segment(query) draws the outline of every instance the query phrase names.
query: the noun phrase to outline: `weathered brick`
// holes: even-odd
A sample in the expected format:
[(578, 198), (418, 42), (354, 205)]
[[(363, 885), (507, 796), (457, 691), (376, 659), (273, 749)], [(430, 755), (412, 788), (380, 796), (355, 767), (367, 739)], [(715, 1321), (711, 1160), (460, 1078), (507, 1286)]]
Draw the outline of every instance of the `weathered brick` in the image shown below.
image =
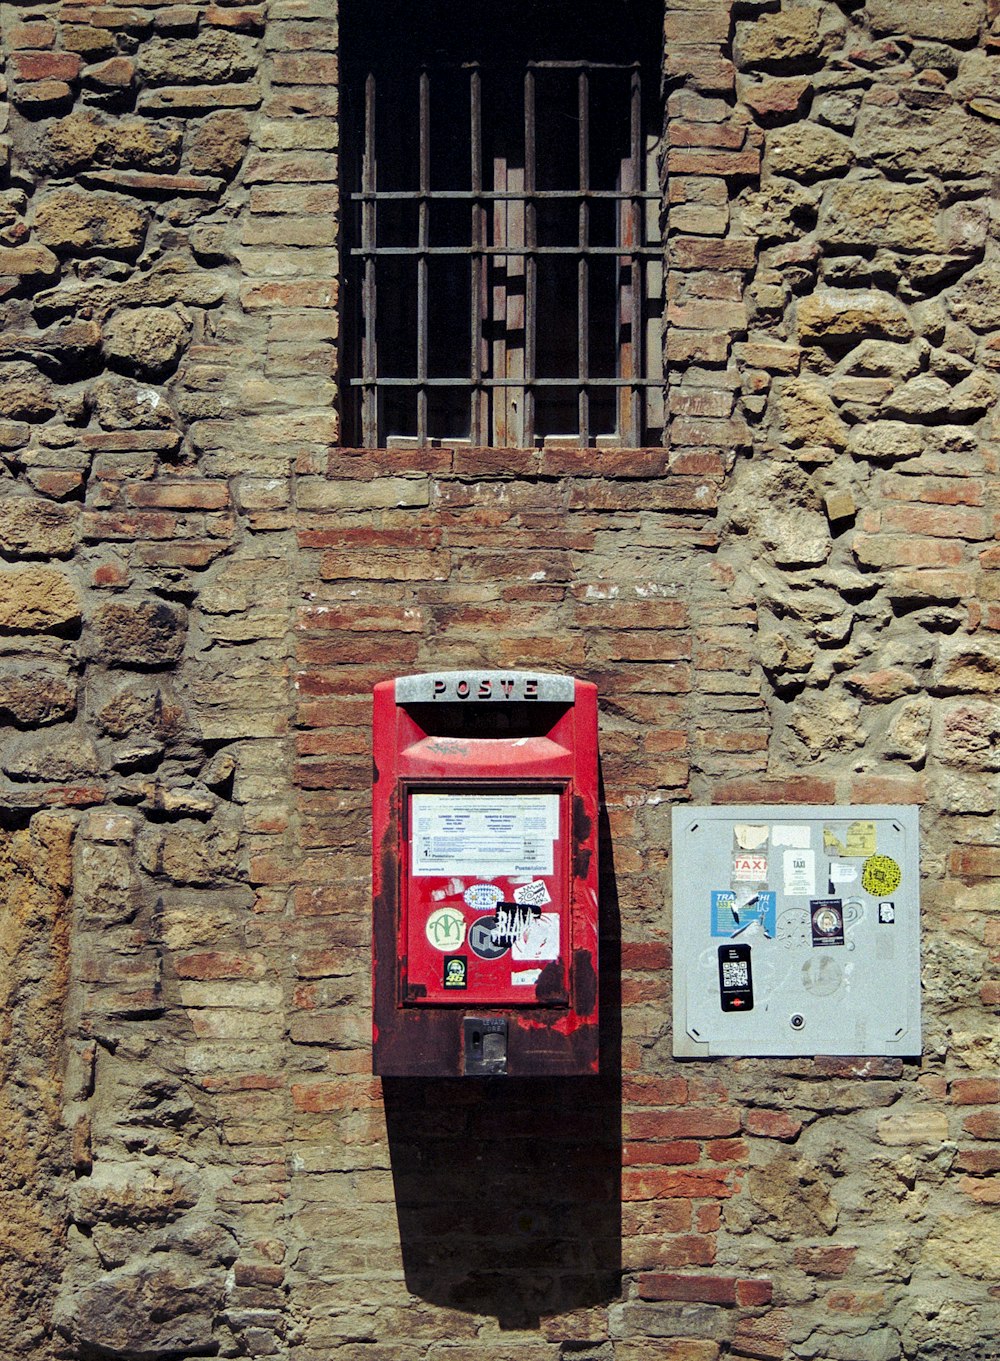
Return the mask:
[(802, 1130), (802, 1122), (787, 1112), (776, 1110), (757, 1109), (746, 1112), (743, 1119), (743, 1126), (748, 1134), (786, 1141), (794, 1140)]
[(965, 845), (956, 847), (951, 851), (949, 861), (951, 873), (957, 878), (974, 877), (1000, 877), (1000, 846), (983, 846)]

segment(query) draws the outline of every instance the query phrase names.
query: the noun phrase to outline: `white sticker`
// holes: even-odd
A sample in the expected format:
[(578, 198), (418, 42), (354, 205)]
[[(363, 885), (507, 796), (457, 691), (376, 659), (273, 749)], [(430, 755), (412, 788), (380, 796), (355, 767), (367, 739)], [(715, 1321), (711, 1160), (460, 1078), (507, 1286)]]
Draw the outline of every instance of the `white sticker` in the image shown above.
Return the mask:
[(559, 958), (560, 932), (560, 919), (558, 913), (541, 913), (538, 917), (532, 916), (515, 937), (511, 949), (512, 959), (521, 961), (536, 960), (553, 960)]
[(810, 845), (810, 827), (806, 825), (775, 825), (772, 829), (772, 844), (776, 847), (791, 847), (801, 849), (807, 849)]
[(514, 890), (513, 898), (518, 904), (542, 907), (552, 900), (543, 880), (535, 880), (528, 884), (520, 886)]
[(453, 897), (460, 893), (463, 888), (463, 880), (456, 878), (452, 878), (444, 887), (436, 890), (431, 893), (431, 899), (435, 901), (442, 901), (448, 898)]
[(502, 901), (504, 897), (503, 891), (494, 884), (485, 884), (477, 883), (466, 889), (463, 896), (466, 904), (474, 910), (487, 911), (492, 911), (498, 902)]
[(765, 825), (760, 825), (741, 823), (735, 823), (734, 828), (734, 833), (738, 846), (744, 850), (756, 850), (766, 845), (769, 835), (769, 828)]
[(532, 986), (536, 984), (542, 973), (542, 969), (529, 969), (511, 973), (511, 986)]
[(737, 854), (733, 856), (732, 877), (732, 882), (765, 883), (767, 879), (768, 862), (766, 855), (756, 854), (741, 855)]
[(830, 861), (829, 868), (830, 883), (837, 884), (849, 883), (857, 879), (858, 871), (858, 866), (838, 861)]
[(410, 855), (412, 875), (523, 876), (552, 875), (555, 842), (558, 836), (559, 798), (558, 794), (477, 795), (438, 794), (412, 794)]
[(810, 896), (815, 894), (815, 855), (811, 849), (800, 849), (784, 850), (783, 859), (784, 883), (784, 892), (786, 896)]

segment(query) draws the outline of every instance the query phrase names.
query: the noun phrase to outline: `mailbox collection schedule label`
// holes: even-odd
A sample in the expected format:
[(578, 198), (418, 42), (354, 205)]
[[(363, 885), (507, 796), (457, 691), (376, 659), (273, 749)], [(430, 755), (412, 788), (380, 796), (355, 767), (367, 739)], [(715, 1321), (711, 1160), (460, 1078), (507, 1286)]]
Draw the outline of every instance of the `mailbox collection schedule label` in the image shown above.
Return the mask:
[(559, 797), (555, 794), (412, 794), (410, 807), (411, 871), (415, 876), (439, 876), (458, 875), (497, 876), (552, 875), (554, 844), (558, 837)]

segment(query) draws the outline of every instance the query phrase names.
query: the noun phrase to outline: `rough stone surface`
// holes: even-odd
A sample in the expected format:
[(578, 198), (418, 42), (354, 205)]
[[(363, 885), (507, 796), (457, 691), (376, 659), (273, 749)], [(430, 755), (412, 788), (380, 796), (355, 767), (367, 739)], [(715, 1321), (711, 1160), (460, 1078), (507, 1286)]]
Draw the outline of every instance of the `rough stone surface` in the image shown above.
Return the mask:
[(866, 13), (875, 31), (907, 35), (914, 38), (928, 38), (943, 42), (967, 42), (976, 38), (986, 17), (986, 7), (982, 0), (943, 0), (935, 6), (933, 14), (918, 0), (866, 0)]
[(48, 668), (28, 661), (11, 663), (0, 669), (0, 710), (6, 721), (22, 727), (34, 727), (54, 722), (72, 715), (76, 706), (76, 688), (65, 670)]
[(188, 147), (188, 160), (192, 169), (200, 173), (230, 175), (238, 168), (246, 152), (250, 135), (250, 125), (246, 115), (240, 112), (220, 111), (210, 115), (201, 122), (191, 136)]
[(776, 12), (764, 12), (742, 26), (737, 38), (737, 54), (741, 64), (747, 67), (761, 66), (767, 68), (772, 64), (812, 58), (817, 55), (821, 47), (820, 28), (820, 10), (815, 6), (797, 5), (786, 7)]
[(905, 340), (912, 336), (914, 328), (902, 305), (890, 295), (879, 291), (863, 289), (851, 290), (821, 289), (799, 301), (797, 312), (799, 337), (803, 344), (855, 344), (869, 338)]
[(53, 568), (39, 566), (0, 570), (0, 627), (18, 631), (49, 631), (80, 620), (81, 603), (76, 589), (68, 576)]
[(148, 221), (147, 214), (122, 197), (91, 192), (85, 193), (67, 189), (54, 191), (40, 199), (35, 213), (35, 230), (40, 241), (52, 250), (76, 254), (85, 254), (105, 252), (133, 255), (141, 248)]
[(38, 781), (45, 780), (61, 783), (85, 780), (98, 772), (99, 764), (95, 748), (88, 737), (73, 732), (60, 730), (57, 734), (34, 738), (20, 738), (10, 745), (2, 759), (2, 769), (14, 780)]
[(64, 1067), (69, 1044), (64, 1028), (64, 1011), (70, 986), (70, 911), (72, 819), (61, 813), (38, 813), (26, 829), (0, 832), (0, 1094), (0, 1124), (4, 1137), (4, 1156), (0, 1164), (0, 1204), (3, 1210), (0, 1255), (5, 1277), (4, 1300), (0, 1313), (0, 1347), (30, 1361), (50, 1355), (51, 1317), (55, 1283), (66, 1254), (65, 1215), (68, 1137), (60, 1117)]
[(73, 552), (79, 511), (75, 505), (63, 505), (38, 497), (17, 496), (0, 499), (0, 540), (7, 555), (21, 557), (63, 557)]
[(30, 363), (15, 360), (0, 367), (0, 416), (31, 422), (42, 421), (53, 415), (56, 409), (55, 391), (50, 380)]
[(96, 640), (96, 651), (101, 660), (111, 666), (158, 667), (177, 661), (183, 651), (186, 626), (186, 612), (181, 608), (156, 600), (130, 600), (122, 599), (100, 606), (90, 621)]
[(195, 37), (155, 38), (143, 45), (138, 58), (138, 72), (141, 78), (156, 84), (208, 84), (225, 82), (248, 75), (254, 70), (256, 64), (252, 46), (244, 38), (229, 32), (209, 29)]
[(188, 341), (191, 325), (184, 316), (171, 309), (137, 308), (117, 313), (107, 323), (104, 333), (104, 349), (109, 358), (130, 372), (150, 376), (162, 376), (175, 366)]

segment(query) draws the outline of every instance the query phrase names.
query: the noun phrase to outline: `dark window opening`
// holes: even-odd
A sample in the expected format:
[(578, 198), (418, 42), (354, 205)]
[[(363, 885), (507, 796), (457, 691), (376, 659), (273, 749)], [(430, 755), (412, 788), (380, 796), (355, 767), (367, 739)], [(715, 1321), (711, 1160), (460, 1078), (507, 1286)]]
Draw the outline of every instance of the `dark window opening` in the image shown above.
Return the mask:
[(662, 125), (659, 106), (662, 5), (644, 0), (604, 0), (604, 4), (519, 0), (463, 15), (455, 5), (394, 0), (379, 5), (347, 0), (342, 27), (344, 70), (345, 288), (342, 398), (347, 441), (364, 446), (465, 441), (478, 445), (529, 447), (546, 443), (633, 445), (660, 442), (662, 435), (662, 267), (657, 156)]

